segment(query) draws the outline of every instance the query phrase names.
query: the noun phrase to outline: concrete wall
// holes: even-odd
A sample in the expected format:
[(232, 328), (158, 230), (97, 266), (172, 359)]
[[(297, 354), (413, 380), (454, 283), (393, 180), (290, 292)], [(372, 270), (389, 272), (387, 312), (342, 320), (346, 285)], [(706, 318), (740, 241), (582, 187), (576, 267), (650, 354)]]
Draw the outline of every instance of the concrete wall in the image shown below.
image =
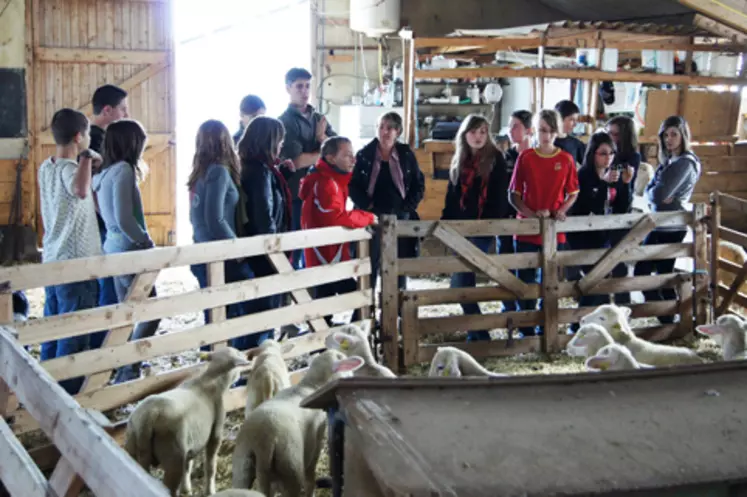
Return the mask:
[[(26, 60), (25, 35), (25, 0), (11, 0), (0, 19), (0, 68), (25, 68)], [(0, 139), (0, 159), (17, 159), (23, 151), (24, 138)], [(9, 202), (10, 199), (0, 199), (0, 202)], [(0, 86), (0, 93), (4, 90)]]

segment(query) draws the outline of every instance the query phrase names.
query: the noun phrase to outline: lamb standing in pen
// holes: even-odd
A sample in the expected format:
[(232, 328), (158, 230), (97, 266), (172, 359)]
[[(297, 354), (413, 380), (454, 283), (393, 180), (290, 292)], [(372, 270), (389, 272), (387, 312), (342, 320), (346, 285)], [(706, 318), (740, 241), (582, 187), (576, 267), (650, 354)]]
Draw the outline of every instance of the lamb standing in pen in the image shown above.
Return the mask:
[(325, 344), (328, 349), (338, 350), (347, 356), (361, 356), (366, 364), (356, 372), (356, 376), (385, 377), (396, 378), (396, 375), (388, 368), (377, 363), (374, 357), (368, 341), (368, 334), (367, 329), (362, 328), (354, 324), (349, 324), (339, 330), (332, 333), (325, 339)]
[(722, 349), (722, 356), (724, 360), (739, 360), (747, 358), (747, 351), (745, 345), (745, 334), (747, 331), (747, 323), (739, 316), (732, 314), (726, 314), (719, 317), (714, 324), (697, 326), (696, 329), (699, 333), (713, 338), (720, 337), (719, 341)]
[(282, 356), (282, 347), (278, 342), (272, 339), (267, 339), (255, 350), (254, 355), (250, 353), (249, 358), (254, 357), (252, 370), (248, 374), (247, 386), (249, 390), (245, 409), (245, 418), (263, 402), (273, 397), (282, 390), (291, 386), (290, 377), (286, 363)]
[(639, 363), (628, 349), (621, 345), (613, 343), (603, 347), (594, 355), (588, 357), (585, 364), (588, 370), (592, 371), (619, 370), (625, 370), (647, 368), (652, 366)]
[(705, 362), (693, 350), (683, 347), (671, 346), (649, 342), (636, 336), (630, 327), (628, 319), (631, 313), (630, 308), (617, 306), (613, 304), (604, 304), (582, 318), (581, 325), (596, 323), (605, 328), (616, 343), (623, 345), (629, 349), (637, 361), (654, 366), (667, 366), (685, 364), (697, 364)]
[(315, 488), (315, 471), (325, 437), (326, 415), (322, 410), (301, 408), (299, 403), (339, 373), (350, 373), (364, 365), (362, 357), (345, 357), (340, 351), (328, 350), (316, 356), (312, 361), (307, 373), (298, 384), (281, 391), (273, 398), (263, 403), (247, 417), (236, 438), (236, 445), (232, 458), (233, 475), (231, 484), (235, 488), (251, 488), (256, 477), (260, 491), (268, 496), (272, 496), (273, 485), (282, 490), (283, 497), (313, 496)]
[(164, 482), (172, 496), (177, 496), (180, 489), (191, 495), (191, 472), (193, 459), (200, 450), (205, 450), (206, 491), (209, 496), (215, 493), (215, 478), (218, 450), (221, 442), (225, 413), (222, 396), (238, 378), (239, 374), (236, 368), (250, 364), (244, 355), (234, 348), (227, 347), (204, 355), (210, 361), (205, 371), (186, 381), (173, 390), (150, 396), (143, 400), (132, 413), (127, 424), (125, 450), (147, 471), (152, 466), (160, 465), (164, 471)]
[(490, 372), (482, 366), (468, 353), (458, 348), (450, 346), (440, 346), (437, 350), (432, 360), (428, 376), (431, 377), (460, 377), (464, 376), (495, 377), (505, 377), (509, 375)]
[(566, 346), (566, 350), (570, 356), (577, 357), (588, 357), (596, 354), (604, 346), (614, 343), (613, 339), (606, 329), (600, 325), (595, 323), (590, 323), (581, 326)]

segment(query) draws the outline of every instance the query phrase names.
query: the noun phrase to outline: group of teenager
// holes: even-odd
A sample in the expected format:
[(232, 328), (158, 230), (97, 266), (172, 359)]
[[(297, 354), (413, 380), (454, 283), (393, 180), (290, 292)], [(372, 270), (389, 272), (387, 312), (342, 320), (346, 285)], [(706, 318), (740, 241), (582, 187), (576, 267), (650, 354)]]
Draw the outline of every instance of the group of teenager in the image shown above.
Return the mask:
[[(418, 220), (417, 208), (424, 195), (424, 178), (412, 149), (400, 140), (404, 126), (400, 115), (392, 111), (379, 117), (377, 137), (356, 153), (350, 140), (339, 135), (309, 102), (311, 73), (298, 67), (285, 74), (289, 106), (278, 119), (266, 116), (262, 99), (251, 94), (240, 102), (241, 128), (233, 135), (221, 121), (207, 120), (197, 130), (192, 168), (188, 183), (193, 242), (200, 243), (334, 226), (357, 228), (377, 225), (381, 215), (392, 215), (401, 220)], [(456, 137), (442, 219), (564, 218), (568, 215), (599, 215), (630, 212), (633, 186), (640, 159), (632, 120), (616, 116), (585, 145), (571, 134), (580, 110), (571, 101), (562, 101), (553, 109), (541, 110), (535, 118), (529, 111), (515, 111), (510, 118), (510, 148), (503, 153), (490, 133), (490, 123), (479, 114), (465, 117)], [(38, 171), (44, 236), (43, 262), (49, 262), (153, 248), (154, 244), (146, 225), (139, 187), (148, 170), (142, 159), (147, 140), (146, 129), (129, 115), (125, 90), (106, 84), (93, 93), (93, 119), (68, 107), (55, 112), (50, 127), (57, 146), (55, 155), (45, 160)], [(680, 116), (664, 120), (659, 133), (660, 164), (646, 191), (654, 211), (681, 209), (691, 196), (701, 165), (691, 150), (689, 127)], [(131, 288), (134, 274), (46, 287), (45, 317), (124, 301)], [(291, 263), (295, 269), (325, 265), (351, 259), (352, 246), (342, 243), (291, 252)], [(486, 253), (495, 245), (497, 253), (541, 252), (542, 235), (508, 235), (499, 237), (474, 237), (470, 240)], [(266, 255), (258, 255), (225, 261), (225, 281), (231, 283), (278, 273)], [(42, 361), (102, 346), (107, 331), (42, 343)], [(557, 236), (558, 249), (602, 248), (617, 242), (626, 232), (619, 230)], [(287, 296), (280, 294), (227, 305), (228, 319), (278, 308)], [(315, 299), (356, 291), (356, 280), (350, 278), (314, 288)], [(681, 242), (686, 232), (662, 227), (650, 233), (644, 244)], [(231, 345), (243, 351), (273, 336), (273, 328), (230, 340)], [(634, 274), (672, 272), (674, 260), (637, 263)], [(372, 282), (375, 288), (380, 261), (380, 232), (375, 228), (371, 250)], [(151, 337), (160, 325), (158, 320), (137, 324), (130, 340)], [(417, 257), (417, 239), (399, 239), (398, 257)], [(139, 363), (116, 371), (115, 383), (139, 378)], [(454, 273), (451, 287), (475, 286), (475, 273)], [(505, 310), (532, 310), (538, 304), (533, 299), (504, 302)], [(209, 283), (205, 264), (190, 267), (202, 289)], [(539, 282), (539, 269), (518, 269), (517, 276), (525, 282)], [(609, 295), (583, 296), (581, 306), (609, 302)], [(674, 298), (670, 290), (646, 292), (647, 301)], [(82, 377), (60, 382), (72, 395), (80, 390)], [(487, 330), (472, 330), (467, 340), (490, 340)], [(480, 313), (479, 304), (463, 304), (464, 313)], [(575, 279), (590, 268), (583, 266), (567, 273)], [(525, 327), (520, 330), (523, 335), (542, 333), (540, 328)], [(623, 263), (612, 272), (616, 277), (628, 274)], [(617, 303), (630, 301), (627, 293), (614, 296)], [(283, 333), (298, 333), (300, 329), (285, 327)]]

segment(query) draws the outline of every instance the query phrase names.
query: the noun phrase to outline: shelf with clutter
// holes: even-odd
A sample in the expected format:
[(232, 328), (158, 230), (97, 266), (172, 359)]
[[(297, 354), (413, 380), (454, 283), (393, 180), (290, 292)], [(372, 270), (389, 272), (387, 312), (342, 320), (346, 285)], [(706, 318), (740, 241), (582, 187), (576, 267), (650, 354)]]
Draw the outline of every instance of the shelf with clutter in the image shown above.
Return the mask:
[[(560, 99), (571, 99), (582, 109), (583, 135), (595, 129), (597, 119), (625, 113), (637, 120), (643, 141), (655, 138), (660, 115), (682, 114), (691, 122), (694, 136), (720, 141), (736, 141), (740, 99), (738, 89), (746, 85), (745, 65), (740, 61), (747, 50), (747, 36), (730, 36), (712, 23), (673, 26), (646, 24), (565, 21), (554, 23), (498, 30), (461, 30), (443, 38), (417, 38), (412, 32), (403, 30), (400, 35), (405, 41), (404, 105), (407, 116), (407, 137), (416, 148), (424, 148), (433, 139), (445, 139), (424, 131), (423, 94), (431, 95), (431, 87), (451, 87), (450, 101), (467, 102), (475, 86), (500, 85), (500, 96), (493, 103), (492, 115), (499, 129), (513, 110), (524, 108), (534, 111), (552, 106)], [(480, 111), (475, 108), (465, 107), (464, 111)]]

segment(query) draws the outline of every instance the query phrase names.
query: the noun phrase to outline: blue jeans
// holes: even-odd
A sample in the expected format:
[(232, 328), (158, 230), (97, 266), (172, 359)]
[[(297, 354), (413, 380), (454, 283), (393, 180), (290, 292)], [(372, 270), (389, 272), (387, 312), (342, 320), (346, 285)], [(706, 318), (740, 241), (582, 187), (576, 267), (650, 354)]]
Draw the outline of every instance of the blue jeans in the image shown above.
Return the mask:
[[(357, 282), (354, 278), (349, 278), (333, 282), (318, 286), (314, 290), (314, 298), (320, 299), (357, 291), (358, 287)], [(360, 320), (360, 309), (355, 309), (353, 313), (351, 321), (354, 322)], [(327, 315), (324, 318), (329, 327), (333, 327), (332, 315)]]
[[(652, 272), (659, 275), (672, 273), (677, 259), (662, 259), (660, 260), (652, 260), (640, 261), (635, 265), (634, 276), (641, 276), (650, 275)], [(686, 236), (687, 230), (678, 230), (674, 231), (651, 231), (644, 241), (642, 245), (670, 244), (682, 242)], [(644, 297), (646, 302), (657, 301), (677, 300), (677, 295), (675, 289), (671, 288), (665, 288), (663, 289), (651, 290), (643, 292)], [(674, 316), (670, 315), (668, 316), (658, 316), (658, 320), (663, 324), (670, 324), (674, 322)]]
[[(45, 295), (44, 316), (46, 317), (95, 308), (98, 300), (98, 286), (96, 280), (45, 287)], [(45, 342), (41, 344), (41, 361), (74, 354), (89, 349), (90, 335), (83, 335)], [(60, 385), (71, 395), (77, 394), (85, 377), (78, 377), (61, 381)]]
[[(524, 268), (516, 270), (516, 276), (522, 281), (529, 284), (534, 283), (541, 283), (542, 272), (541, 268)], [(542, 246), (516, 240), (514, 244), (516, 253), (537, 253), (541, 252)], [(516, 301), (516, 308), (518, 311), (535, 310), (538, 300), (532, 299), (521, 299)], [(542, 326), (524, 327), (520, 328), (521, 333), (525, 336), (533, 336), (542, 334), (543, 330)], [(538, 308), (542, 310), (542, 299), (539, 299), (539, 304)]]
[[(118, 304), (119, 302), (115, 289), (113, 277), (98, 278), (99, 295), (98, 302), (99, 307)], [(101, 347), (108, 332), (108, 330), (92, 333), (90, 340), (90, 349), (97, 349)], [(98, 213), (97, 216), (102, 246), (106, 238), (106, 228)]]
[[(292, 204), (291, 227), (291, 231), (296, 231), (301, 230), (301, 217), (303, 201), (299, 199), (293, 199)], [(292, 251), (292, 265), (297, 270), (305, 268), (304, 249), (299, 249)]]
[[(225, 270), (225, 279), (226, 283), (232, 283), (251, 279), (255, 276), (247, 262), (239, 263), (233, 260), (229, 260), (224, 262)], [(272, 337), (272, 330), (265, 330), (248, 335), (231, 339), (229, 345), (240, 350), (247, 350), (255, 347), (259, 345), (265, 340)], [(261, 299), (234, 303), (227, 306), (226, 313), (227, 320), (256, 312), (260, 312), (256, 309), (264, 310), (256, 301)], [(207, 269), (205, 264), (189, 266), (198, 281), (200, 288), (207, 288)], [(203, 310), (204, 317), (206, 325), (210, 323), (209, 313), (208, 310)], [(205, 351), (210, 350), (210, 345), (201, 346), (200, 350)]]
[[(476, 286), (476, 276), (474, 272), (461, 272), (452, 274), (450, 288), (464, 288)], [(467, 238), (482, 251), (488, 254), (492, 240), (496, 237), (486, 236), (480, 237), (472, 237)], [(467, 341), (490, 341), (490, 336), (488, 330), (468, 331)], [(461, 306), (465, 315), (480, 315), (481, 311), (477, 302), (471, 303), (463, 303)]]

